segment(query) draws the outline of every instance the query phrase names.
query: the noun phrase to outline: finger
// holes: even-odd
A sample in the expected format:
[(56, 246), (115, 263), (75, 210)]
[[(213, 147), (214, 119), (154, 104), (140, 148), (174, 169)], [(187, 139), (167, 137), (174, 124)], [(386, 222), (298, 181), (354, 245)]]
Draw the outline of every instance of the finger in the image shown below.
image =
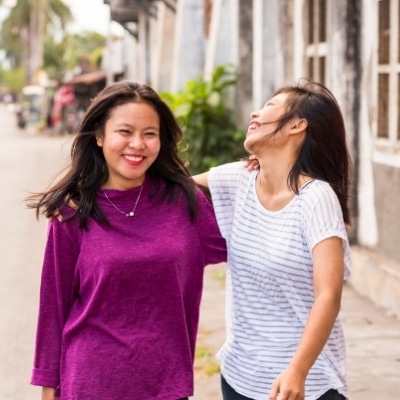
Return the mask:
[(269, 400), (276, 400), (278, 399), (279, 391), (279, 384), (280, 383), (276, 382), (272, 385), (269, 397)]

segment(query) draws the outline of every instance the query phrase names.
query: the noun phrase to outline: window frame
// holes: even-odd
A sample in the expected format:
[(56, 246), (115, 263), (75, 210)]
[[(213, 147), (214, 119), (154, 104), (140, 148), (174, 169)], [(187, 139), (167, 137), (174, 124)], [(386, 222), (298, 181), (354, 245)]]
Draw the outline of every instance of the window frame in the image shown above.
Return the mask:
[[(305, 65), (308, 76), (312, 79), (326, 85), (327, 81), (327, 67), (328, 45), (329, 30), (327, 18), (329, 7), (329, 0), (325, 0), (325, 41), (319, 41), (321, 30), (320, 30), (322, 18), (321, 19), (320, 6), (321, 0), (306, 0), (306, 12), (309, 17), (310, 15), (310, 7), (313, 6), (312, 15), (312, 22), (314, 26), (310, 27), (310, 18), (308, 18), (307, 35), (305, 43), (305, 55), (306, 61)], [(313, 36), (310, 44), (310, 38), (309, 36), (311, 30)], [(312, 63), (312, 71), (310, 71), (310, 60)], [(321, 72), (321, 61), (324, 65)]]
[[(400, 155), (400, 68), (400, 47), (399, 43), (400, 39), (400, 23), (399, 19), (400, 7), (399, 0), (390, 0), (389, 17), (389, 59), (388, 63), (380, 64), (379, 55), (380, 57), (380, 40), (377, 41), (376, 56), (376, 95), (375, 102), (377, 111), (375, 129), (374, 128), (375, 150), (384, 152), (384, 154), (375, 154), (374, 158), (383, 162), (383, 158), (391, 154), (398, 156)], [(388, 75), (387, 110), (387, 137), (380, 137), (379, 134), (379, 100), (379, 79), (381, 75)], [(378, 20), (377, 27), (377, 37), (380, 38), (379, 25), (379, 0), (377, 0), (377, 16)], [(397, 161), (390, 157), (386, 159), (385, 164), (389, 163), (399, 165), (400, 159)]]

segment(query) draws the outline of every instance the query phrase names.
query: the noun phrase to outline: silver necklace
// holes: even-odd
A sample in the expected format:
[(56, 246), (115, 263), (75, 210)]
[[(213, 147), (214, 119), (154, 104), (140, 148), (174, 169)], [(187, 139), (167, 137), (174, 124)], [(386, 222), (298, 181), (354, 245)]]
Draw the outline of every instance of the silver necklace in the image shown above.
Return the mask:
[(128, 212), (125, 212), (119, 209), (110, 199), (104, 189), (103, 188), (103, 192), (106, 198), (110, 203), (110, 204), (114, 206), (114, 208), (122, 214), (123, 214), (127, 217), (132, 217), (135, 215), (135, 211), (141, 195), (143, 188), (143, 183), (140, 189), (140, 191), (133, 208), (132, 211)]

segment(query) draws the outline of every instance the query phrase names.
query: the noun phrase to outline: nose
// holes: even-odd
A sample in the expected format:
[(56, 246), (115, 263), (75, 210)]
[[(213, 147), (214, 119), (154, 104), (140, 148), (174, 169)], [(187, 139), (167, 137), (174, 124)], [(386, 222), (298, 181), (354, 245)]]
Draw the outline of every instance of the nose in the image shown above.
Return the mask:
[(145, 142), (143, 137), (139, 134), (136, 134), (132, 135), (129, 141), (129, 147), (136, 149), (143, 149), (145, 146)]
[(250, 120), (257, 117), (259, 115), (259, 111), (252, 111), (250, 114)]

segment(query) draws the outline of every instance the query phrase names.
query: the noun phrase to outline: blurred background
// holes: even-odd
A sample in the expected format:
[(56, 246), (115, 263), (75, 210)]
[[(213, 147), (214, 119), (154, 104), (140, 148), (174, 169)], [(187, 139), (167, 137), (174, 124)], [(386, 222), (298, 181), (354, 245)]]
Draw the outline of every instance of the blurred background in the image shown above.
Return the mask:
[(3, 187), (1, 192), (0, 281), (0, 315), (3, 319), (0, 335), (0, 399), (31, 399), (31, 394), (19, 392), (28, 380), (30, 366), (18, 363), (18, 357), (30, 363), (39, 274), (45, 226), (43, 221), (37, 224), (32, 213), (23, 209), (22, 198), (31, 190), (41, 190), (67, 159), (70, 145), (82, 115), (93, 97), (109, 83), (121, 80), (133, 80), (152, 85), (170, 105), (181, 123), (185, 136), (182, 151), (192, 173), (201, 172), (221, 163), (236, 160), (244, 155), (242, 144), (251, 110), (261, 108), (277, 87), (309, 77), (328, 86), (338, 100), (343, 111), (354, 168), (352, 195), (353, 224), (349, 230), (354, 264), (350, 286), (385, 312), (395, 317), (400, 317), (400, 62), (400, 0), (16, 0), (0, 0), (0, 177)]

